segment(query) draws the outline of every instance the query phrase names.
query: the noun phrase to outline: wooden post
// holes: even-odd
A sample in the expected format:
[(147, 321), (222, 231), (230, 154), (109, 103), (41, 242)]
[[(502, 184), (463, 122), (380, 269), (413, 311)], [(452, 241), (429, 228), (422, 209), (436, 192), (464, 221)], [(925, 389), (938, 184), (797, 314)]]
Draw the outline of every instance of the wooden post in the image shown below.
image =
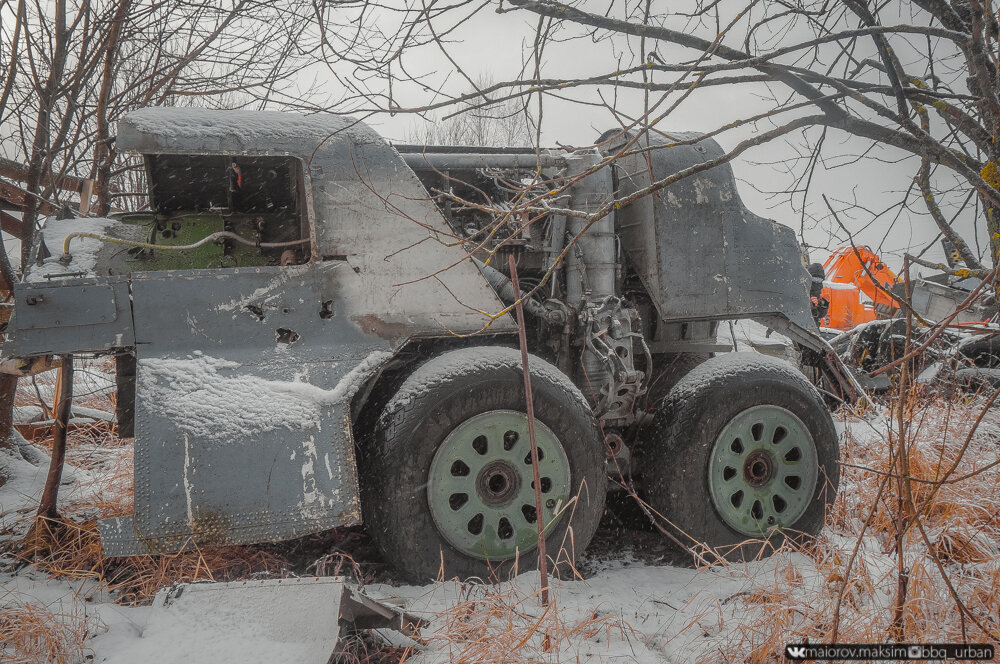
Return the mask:
[(73, 355), (64, 355), (61, 359), (61, 363), (56, 386), (57, 401), (54, 405), (53, 444), (51, 460), (45, 485), (37, 513), (38, 517), (53, 519), (58, 517), (56, 506), (59, 486), (61, 479), (65, 456), (67, 430), (71, 411), (73, 379)]
[(88, 179), (83, 182), (80, 191), (79, 215), (85, 217), (89, 214), (93, 192), (94, 184), (94, 180)]
[(544, 533), (544, 518), (542, 508), (541, 488), (538, 453), (535, 431), (534, 413), (529, 370), (525, 325), (515, 258), (509, 253), (508, 259), (515, 300), (521, 354), (526, 397), (526, 407), (535, 498), (536, 522), (538, 533), (538, 565), (541, 582), (541, 604), (547, 607), (549, 590), (547, 575), (547, 560)]

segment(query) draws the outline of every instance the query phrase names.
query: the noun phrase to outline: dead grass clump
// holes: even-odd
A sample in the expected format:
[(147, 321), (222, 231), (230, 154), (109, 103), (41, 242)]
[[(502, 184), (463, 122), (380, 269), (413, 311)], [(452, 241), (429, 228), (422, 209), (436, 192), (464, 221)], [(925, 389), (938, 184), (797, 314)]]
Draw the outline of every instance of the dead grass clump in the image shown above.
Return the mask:
[(79, 611), (68, 613), (55, 613), (44, 607), (28, 603), (0, 607), (0, 660), (13, 664), (36, 664), (43, 662), (54, 664), (74, 664), (85, 660), (84, 643), (92, 626), (86, 614)]
[(253, 547), (236, 546), (203, 548), (170, 555), (121, 558), (107, 558), (103, 556), (95, 519), (80, 523), (74, 521), (41, 519), (39, 523), (44, 527), (46, 536), (30, 541), (22, 553), (24, 559), (55, 578), (78, 579), (95, 579), (115, 595), (118, 603), (128, 605), (142, 604), (150, 600), (160, 588), (176, 583), (204, 580), (231, 581), (257, 575), (272, 576), (282, 574), (287, 562), (277, 554)]
[(511, 582), (494, 585), (461, 584), (459, 597), (449, 609), (434, 617), (435, 633), (426, 639), (431, 646), (445, 650), (449, 653), (449, 660), (469, 664), (504, 662), (509, 664), (534, 663), (542, 660), (571, 661), (591, 639), (600, 640), (602, 651), (616, 641), (624, 642), (631, 628), (614, 613), (593, 612), (580, 619), (567, 618), (560, 611), (557, 599), (544, 607), (540, 606), (538, 593), (524, 593)]
[[(59, 504), (60, 512), (65, 516), (70, 516), (80, 521), (84, 521), (95, 518), (108, 518), (130, 514), (133, 510), (133, 497), (134, 467), (132, 446), (119, 448), (94, 448), (87, 453), (87, 458), (92, 467), (101, 469), (77, 481), (73, 492), (67, 496), (64, 491)], [(86, 468), (87, 462), (83, 464), (77, 463), (82, 455), (80, 448), (68, 448), (67, 454), (74, 466)]]
[[(898, 423), (888, 411), (884, 422), (852, 422), (842, 446), (844, 461), (839, 498), (828, 516), (827, 527), (811, 547), (797, 550), (812, 559), (817, 578), (801, 581), (798, 576), (778, 567), (773, 579), (753, 577), (751, 590), (739, 598), (740, 609), (732, 609), (740, 623), (728, 633), (720, 650), (725, 661), (782, 662), (785, 644), (802, 642), (881, 643), (895, 639), (905, 642), (993, 642), (1000, 631), (1000, 509), (1000, 465), (995, 465), (1000, 458), (1000, 407), (986, 411), (981, 424), (970, 436), (970, 430), (985, 406), (982, 401), (949, 402), (939, 399), (924, 399), (907, 415), (907, 448), (912, 506), (908, 505), (905, 491), (901, 499), (893, 450), (898, 448)], [(898, 531), (902, 523), (905, 529), (898, 545)], [(956, 596), (967, 610), (960, 611)], [(902, 547), (902, 565), (897, 550)]]
[(405, 647), (393, 646), (383, 642), (371, 631), (365, 630), (348, 634), (341, 639), (335, 660), (339, 664), (402, 664), (408, 660), (413, 651), (411, 647)]

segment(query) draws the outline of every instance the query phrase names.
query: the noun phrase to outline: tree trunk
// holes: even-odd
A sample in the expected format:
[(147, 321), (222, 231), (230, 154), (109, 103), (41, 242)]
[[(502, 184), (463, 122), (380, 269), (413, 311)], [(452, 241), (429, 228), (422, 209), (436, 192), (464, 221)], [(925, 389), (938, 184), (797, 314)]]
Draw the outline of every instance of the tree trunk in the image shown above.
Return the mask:
[[(10, 374), (0, 374), (0, 449), (13, 451), (15, 447), (13, 439), (13, 413), (14, 399), (18, 381), (18, 377)], [(3, 292), (4, 300), (11, 296), (15, 278), (11, 267), (2, 235), (0, 235), (0, 288)]]
[(111, 195), (110, 182), (115, 151), (112, 147), (107, 114), (108, 106), (114, 80), (115, 66), (121, 37), (122, 27), (132, 0), (119, 0), (107, 39), (100, 91), (98, 97), (96, 109), (97, 138), (95, 148), (97, 212), (98, 216), (107, 216), (111, 209)]
[(992, 265), (997, 272), (994, 275), (992, 287), (994, 298), (994, 304), (998, 314), (1000, 314), (1000, 268), (1000, 249), (1000, 211), (993, 207), (987, 207), (986, 210), (988, 235), (990, 239), (990, 252), (992, 256)]
[(14, 285), (16, 280), (9, 258), (3, 238), (2, 233), (0, 233), (0, 295), (4, 301), (11, 297)]
[(39, 208), (39, 196), (49, 148), (51, 124), (51, 114), (54, 107), (67, 56), (69, 36), (66, 23), (66, 0), (56, 0), (54, 8), (55, 23), (54, 27), (55, 45), (49, 73), (46, 82), (39, 95), (38, 111), (25, 187), (27, 193), (22, 210), (21, 267), (22, 273), (30, 261), (34, 237), (35, 223)]
[(13, 452), (16, 446), (14, 442), (13, 431), (13, 406), (18, 380), (17, 376), (6, 374), (0, 374), (0, 449)]
[(37, 516), (52, 519), (58, 518), (57, 505), (58, 490), (61, 479), (65, 456), (67, 430), (71, 412), (73, 381), (73, 355), (66, 355), (61, 358), (61, 364), (57, 385), (57, 401), (54, 406), (55, 418), (53, 429), (53, 446), (51, 460), (45, 485), (38, 509)]

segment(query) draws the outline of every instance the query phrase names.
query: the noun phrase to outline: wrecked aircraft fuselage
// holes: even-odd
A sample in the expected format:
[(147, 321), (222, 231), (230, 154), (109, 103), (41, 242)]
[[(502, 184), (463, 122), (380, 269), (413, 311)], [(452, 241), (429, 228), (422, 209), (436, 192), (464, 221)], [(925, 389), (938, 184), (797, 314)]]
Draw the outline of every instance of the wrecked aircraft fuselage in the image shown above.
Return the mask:
[[(144, 158), (152, 212), (46, 223), (38, 261), (15, 288), (15, 310), (2, 351), (5, 359), (92, 352), (117, 356), (119, 426), (135, 436), (135, 514), (99, 522), (105, 553), (112, 556), (175, 552), (192, 542), (202, 545), (276, 541), (376, 519), (379, 531), (392, 531), (393, 515), (362, 507), (368, 437), (392, 447), (398, 398), (426, 360), (471, 347), (516, 345), (516, 322), (502, 310), (515, 299), (504, 261), (490, 259), (494, 248), (516, 247), (533, 353), (549, 362), (567, 394), (584, 394), (588, 418), (600, 420), (617, 460), (632, 461), (623, 436), (654, 416), (657, 377), (679, 357), (702, 359), (723, 348), (715, 339), (718, 320), (754, 317), (816, 352), (824, 349), (809, 314), (808, 279), (792, 231), (744, 209), (728, 165), (697, 171), (722, 152), (714, 142), (689, 133), (656, 140), (648, 152), (611, 149), (540, 152), (394, 147), (361, 123), (348, 118), (186, 109), (143, 109), (119, 122), (117, 145)], [(515, 446), (521, 421), (513, 406), (471, 404), (425, 453), (413, 451), (414, 478), (403, 467), (372, 465), (406, 489), (442, 537), (432, 555), (480, 564), (505, 560), (531, 549), (534, 508), (526, 509), (524, 467), (495, 451), (468, 458), (454, 439), (470, 421)], [(552, 430), (553, 488), (545, 522), (564, 529), (563, 505), (589, 471), (603, 483), (604, 447), (596, 437), (598, 470), (580, 465), (543, 403), (540, 420)], [(798, 525), (819, 498), (810, 484), (788, 519), (778, 507), (730, 515), (720, 513), (723, 525), (736, 535)], [(601, 216), (594, 213), (686, 168), (690, 176)], [(413, 440), (422, 439), (430, 413), (409, 420), (398, 414)], [(809, 420), (775, 405), (780, 430)], [(550, 213), (522, 201), (551, 189)], [(578, 517), (578, 545), (593, 533), (588, 518)], [(455, 456), (446, 477), (433, 476), (446, 454)], [(603, 488), (580, 511), (599, 514)], [(780, 476), (745, 476), (758, 489)], [(503, 371), (504, 361), (484, 362), (483, 372)], [(391, 560), (415, 577), (424, 569)], [(836, 463), (813, 454), (811, 464)]]

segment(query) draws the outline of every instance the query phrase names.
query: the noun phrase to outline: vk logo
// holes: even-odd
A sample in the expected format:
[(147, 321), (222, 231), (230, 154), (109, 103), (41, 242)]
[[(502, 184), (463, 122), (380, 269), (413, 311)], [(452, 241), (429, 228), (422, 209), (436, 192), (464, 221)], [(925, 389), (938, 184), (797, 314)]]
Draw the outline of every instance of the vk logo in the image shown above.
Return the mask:
[(806, 656), (806, 648), (803, 646), (786, 646), (786, 653), (787, 657), (794, 659), (804, 659)]

